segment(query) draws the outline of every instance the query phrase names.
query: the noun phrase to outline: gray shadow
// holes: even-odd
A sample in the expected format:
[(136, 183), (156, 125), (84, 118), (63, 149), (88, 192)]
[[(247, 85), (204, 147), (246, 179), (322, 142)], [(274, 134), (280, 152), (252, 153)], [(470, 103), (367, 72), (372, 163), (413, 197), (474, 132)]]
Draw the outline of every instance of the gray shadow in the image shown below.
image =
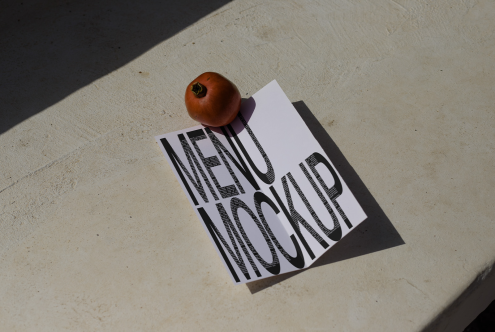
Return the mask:
[[(253, 114), (256, 107), (256, 103), (253, 97), (248, 98), (241, 98), (241, 106), (239, 111), (242, 115), (246, 122), (248, 123)], [(240, 121), (238, 117), (237, 117), (229, 124), (237, 135), (245, 129), (245, 128)], [(222, 129), (222, 127), (214, 127), (208, 126), (211, 130), (220, 135), (224, 136)], [(227, 129), (228, 125), (224, 126), (223, 125), (223, 129), (228, 131)], [(207, 125), (202, 125), (205, 126)]]
[[(184, 0), (180, 1), (164, 0), (121, 1), (113, 0), (80, 0), (52, 1), (30, 0), (12, 1), (0, 0), (0, 74), (0, 134), (59, 101), (84, 86), (121, 67), (161, 42), (171, 37), (200, 19), (223, 6), (231, 0), (214, 0), (204, 1)], [(189, 47), (193, 53), (195, 46), (191, 43), (180, 47)], [(162, 58), (167, 62), (167, 53)]]
[[(364, 210), (368, 218), (342, 239), (317, 260), (309, 269), (345, 260), (406, 244), (402, 238), (360, 178), (328, 134), (303, 101), (299, 101), (292, 104), (332, 162)], [(305, 271), (300, 270), (245, 284), (252, 294), (256, 293)]]

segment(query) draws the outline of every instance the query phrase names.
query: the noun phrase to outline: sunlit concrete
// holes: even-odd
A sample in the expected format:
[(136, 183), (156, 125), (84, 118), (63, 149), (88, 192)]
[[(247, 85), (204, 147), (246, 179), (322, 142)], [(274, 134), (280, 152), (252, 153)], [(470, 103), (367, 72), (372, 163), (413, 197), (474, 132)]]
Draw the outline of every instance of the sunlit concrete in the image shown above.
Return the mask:
[[(66, 78), (70, 89), (45, 102), (46, 108), (26, 110), (31, 105), (20, 97), (41, 98), (58, 84), (46, 80), (24, 87), (22, 79), (9, 86), (12, 96), (2, 108), (30, 115), (2, 129), (0, 140), (0, 330), (5, 331), (293, 331), (460, 331), (495, 298), (494, 262), (495, 256), (495, 59), (495, 2), (488, 0), (440, 1), (238, 1), (218, 5), (156, 42), (117, 67), (101, 71), (79, 85)], [(218, 71), (233, 81), (246, 98), (275, 78), (298, 109), (309, 111), (332, 140), (336, 159), (370, 218), (307, 271), (234, 287), (153, 137), (197, 124), (186, 114), (183, 97), (186, 85), (203, 71)], [(41, 4), (38, 13), (56, 21), (62, 17)], [(179, 21), (195, 9), (192, 5), (169, 19)], [(86, 53), (71, 52), (67, 54), (85, 61)], [(109, 32), (94, 28), (94, 39)], [(26, 94), (23, 89), (38, 89), (46, 92)], [(28, 79), (30, 67), (25, 66), (21, 74)], [(18, 45), (30, 52), (34, 44)], [(2, 90), (9, 80), (2, 78)]]

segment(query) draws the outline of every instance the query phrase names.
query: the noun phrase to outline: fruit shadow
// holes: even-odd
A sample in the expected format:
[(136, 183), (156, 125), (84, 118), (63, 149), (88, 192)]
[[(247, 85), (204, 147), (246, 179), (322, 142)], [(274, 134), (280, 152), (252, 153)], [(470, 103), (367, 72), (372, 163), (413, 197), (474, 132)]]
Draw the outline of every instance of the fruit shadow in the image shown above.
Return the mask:
[[(348, 162), (340, 150), (303, 101), (292, 103), (295, 108), (338, 171), (364, 210), (368, 218), (332, 247), (307, 269), (311, 269), (387, 249), (405, 244), (403, 239), (367, 188), (356, 172)], [(304, 270), (296, 271), (252, 282), (245, 284), (253, 295), (254, 294), (290, 278), (305, 271)]]
[[(244, 119), (248, 125), (256, 107), (256, 101), (251, 97), (249, 98), (241, 98), (241, 107), (239, 111)], [(242, 132), (246, 128), (242, 124), (237, 117), (229, 124), (237, 135)], [(213, 131), (219, 135), (224, 135), (220, 127), (208, 127)]]

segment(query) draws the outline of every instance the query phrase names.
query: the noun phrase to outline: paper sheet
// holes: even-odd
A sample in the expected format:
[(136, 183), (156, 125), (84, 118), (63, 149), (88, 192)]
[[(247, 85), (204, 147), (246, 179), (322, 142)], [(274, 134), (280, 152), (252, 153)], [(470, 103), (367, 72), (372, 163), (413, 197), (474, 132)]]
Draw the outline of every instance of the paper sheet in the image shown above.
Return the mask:
[(367, 218), (365, 213), (327, 156), (276, 81), (274, 80), (243, 103), (238, 117), (229, 125), (219, 128), (198, 126), (158, 136), (156, 139), (224, 265), (234, 283), (240, 284), (308, 267), (339, 240)]

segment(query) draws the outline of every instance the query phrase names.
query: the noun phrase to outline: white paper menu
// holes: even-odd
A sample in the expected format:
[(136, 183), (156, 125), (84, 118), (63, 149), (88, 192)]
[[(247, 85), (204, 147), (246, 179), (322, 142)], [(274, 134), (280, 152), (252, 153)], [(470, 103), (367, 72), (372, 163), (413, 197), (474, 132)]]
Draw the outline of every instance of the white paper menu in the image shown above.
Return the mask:
[(339, 240), (367, 218), (365, 213), (325, 153), (276, 81), (274, 80), (243, 103), (238, 117), (229, 125), (220, 128), (208, 127), (201, 125), (155, 137), (226, 269), (236, 285), (308, 267)]

